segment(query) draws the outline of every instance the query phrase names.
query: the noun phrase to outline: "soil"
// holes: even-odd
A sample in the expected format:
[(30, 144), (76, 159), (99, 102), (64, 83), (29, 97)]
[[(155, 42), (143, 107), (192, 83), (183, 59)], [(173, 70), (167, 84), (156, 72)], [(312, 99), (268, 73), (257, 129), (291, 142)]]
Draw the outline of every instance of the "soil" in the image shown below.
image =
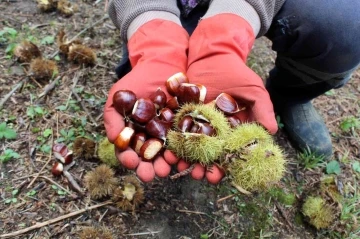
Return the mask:
[[(83, 66), (67, 60), (62, 54), (55, 54), (61, 78), (54, 88), (43, 97), (39, 97), (49, 82), (36, 81), (32, 77), (26, 78), (26, 64), (19, 64), (7, 50), (10, 45), (19, 43), (24, 39), (30, 39), (37, 44), (45, 57), (49, 57), (58, 51), (56, 40), (45, 43), (43, 39), (54, 37), (62, 28), (70, 38), (105, 16), (105, 1), (76, 1), (80, 9), (74, 15), (66, 17), (56, 11), (43, 13), (39, 10), (35, 1), (8, 0), (1, 3), (0, 32), (7, 27), (17, 30), (15, 36), (2, 41), (0, 36), (0, 94), (2, 98), (20, 82), (29, 79), (6, 102), (0, 112), (0, 123), (5, 122), (18, 133), (15, 140), (0, 139), (0, 156), (9, 148), (20, 155), (0, 165), (0, 239), (5, 234), (24, 229), (59, 216), (101, 203), (90, 198), (84, 186), (84, 175), (101, 163), (95, 159), (87, 160), (79, 158), (69, 171), (86, 194), (81, 197), (69, 184), (65, 177), (53, 177), (50, 171), (54, 159), (49, 157), (49, 150), (53, 143), (62, 139), (70, 148), (76, 136), (87, 136), (97, 140), (105, 136), (103, 121), (103, 108), (109, 89), (116, 80), (115, 68), (122, 58), (122, 44), (118, 32), (108, 17), (79, 35), (84, 44), (95, 50), (97, 57), (96, 66)], [(283, 148), (288, 161), (286, 175), (276, 187), (282, 189), (285, 195), (294, 195), (295, 202), (288, 205), (267, 192), (260, 192), (245, 196), (233, 188), (226, 178), (218, 185), (211, 185), (204, 181), (196, 181), (187, 176), (175, 180), (158, 178), (151, 183), (143, 184), (145, 192), (145, 202), (134, 213), (122, 211), (111, 205), (101, 207), (19, 235), (12, 238), (78, 238), (79, 231), (85, 226), (107, 226), (116, 238), (157, 238), (161, 239), (232, 238), (339, 238), (329, 230), (315, 230), (300, 213), (301, 203), (308, 192), (314, 191), (321, 177), (326, 175), (326, 162), (307, 170), (289, 141), (285, 132), (281, 128), (275, 136), (276, 143)], [(340, 125), (349, 117), (360, 118), (360, 70), (357, 70), (348, 84), (315, 99), (313, 103), (323, 117), (331, 133), (334, 147), (334, 160), (340, 163), (342, 172), (333, 176), (344, 185), (344, 195), (355, 195), (359, 174), (352, 165), (360, 159), (359, 125), (348, 132)], [(273, 66), (276, 55), (271, 49), (271, 42), (261, 37), (256, 42), (247, 64), (265, 80)], [(116, 175), (123, 177), (134, 172), (116, 167)], [(44, 170), (33, 183), (34, 176), (45, 166)], [(356, 227), (356, 221), (345, 221)], [(350, 233), (345, 233), (342, 238), (350, 238)], [(353, 233), (352, 238), (360, 238), (359, 234)], [(78, 92), (79, 100), (71, 91)], [(174, 168), (171, 174), (177, 173)]]

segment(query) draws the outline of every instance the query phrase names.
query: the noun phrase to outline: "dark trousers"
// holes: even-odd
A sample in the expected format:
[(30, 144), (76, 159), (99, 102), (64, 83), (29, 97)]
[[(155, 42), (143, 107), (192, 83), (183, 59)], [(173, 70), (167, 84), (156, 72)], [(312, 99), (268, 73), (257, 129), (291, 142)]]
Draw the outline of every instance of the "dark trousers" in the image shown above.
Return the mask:
[[(276, 110), (281, 109), (285, 104), (304, 103), (309, 101), (329, 90), (343, 86), (351, 77), (351, 75), (360, 63), (360, 0), (287, 0), (279, 12), (275, 17), (266, 37), (272, 41), (272, 49), (277, 52), (275, 66), (271, 72), (266, 85), (270, 94)], [(194, 9), (187, 18), (181, 18), (182, 25), (191, 35), (197, 25), (200, 18), (206, 13), (207, 7), (201, 6)], [(124, 53), (122, 61), (116, 71), (119, 78), (128, 73), (131, 69), (126, 46), (123, 47)]]

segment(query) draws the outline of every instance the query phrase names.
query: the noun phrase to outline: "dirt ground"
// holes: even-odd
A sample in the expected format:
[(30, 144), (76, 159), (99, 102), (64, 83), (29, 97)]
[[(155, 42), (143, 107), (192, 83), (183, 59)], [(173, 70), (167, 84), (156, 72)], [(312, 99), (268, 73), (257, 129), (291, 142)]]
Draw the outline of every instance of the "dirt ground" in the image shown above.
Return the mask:
[[(102, 113), (108, 90), (116, 80), (114, 69), (121, 59), (121, 42), (119, 38), (119, 32), (108, 18), (102, 19), (105, 15), (105, 1), (73, 1), (80, 7), (74, 15), (67, 17), (56, 11), (44, 13), (37, 8), (36, 1), (24, 0), (5, 0), (0, 2), (0, 95), (1, 99), (19, 84), (27, 79), (7, 100), (0, 112), (0, 124), (6, 122), (7, 127), (16, 131), (16, 139), (0, 138), (0, 239), (6, 234), (22, 230), (57, 217), (102, 203), (91, 199), (87, 193), (81, 197), (69, 184), (65, 177), (53, 177), (50, 171), (54, 159), (49, 158), (51, 146), (60, 139), (70, 147), (77, 136), (86, 136), (98, 140), (105, 136)], [(245, 195), (239, 192), (225, 179), (217, 186), (185, 177), (174, 180), (168, 179), (158, 179), (145, 185), (145, 202), (134, 214), (122, 211), (112, 205), (103, 206), (14, 236), (11, 238), (78, 238), (79, 231), (85, 226), (107, 226), (115, 238), (203, 239), (215, 238), (360, 238), (357, 222), (359, 218), (358, 182), (360, 170), (358, 163), (360, 156), (360, 69), (354, 73), (351, 81), (342, 88), (328, 93), (314, 100), (314, 104), (324, 118), (331, 132), (334, 148), (334, 161), (341, 167), (334, 173), (328, 162), (318, 162), (312, 167), (306, 167), (315, 159), (302, 159), (292, 147), (282, 129), (275, 135), (276, 142), (284, 149), (288, 161), (286, 175), (281, 181), (267, 192), (258, 192), (251, 195)], [(336, 206), (341, 211), (336, 222), (329, 229), (315, 230), (301, 213), (301, 206), (306, 196), (317, 191), (320, 180), (326, 176), (335, 178), (337, 190), (348, 202)], [(43, 97), (39, 97), (48, 83), (26, 78), (26, 64), (22, 65), (15, 61), (10, 48), (27, 38), (36, 44), (46, 58), (53, 57), (57, 62), (61, 78), (54, 88)], [(96, 52), (97, 60), (95, 66), (87, 67), (68, 61), (62, 54), (55, 54), (58, 49), (53, 37), (63, 28), (70, 38), (86, 29), (79, 37)], [(265, 80), (277, 54), (271, 50), (271, 42), (264, 38), (257, 40), (247, 64)], [(84, 191), (84, 175), (101, 163), (95, 160), (76, 159), (76, 165), (69, 170)], [(116, 174), (120, 177), (134, 173), (117, 167)], [(40, 170), (40, 175), (33, 181)], [(95, 26), (87, 28), (98, 21)]]

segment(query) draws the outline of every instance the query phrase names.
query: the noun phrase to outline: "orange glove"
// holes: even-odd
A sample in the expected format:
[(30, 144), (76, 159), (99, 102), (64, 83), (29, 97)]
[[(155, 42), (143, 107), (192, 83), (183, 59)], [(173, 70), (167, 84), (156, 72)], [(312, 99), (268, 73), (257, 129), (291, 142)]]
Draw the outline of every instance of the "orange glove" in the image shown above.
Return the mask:
[[(114, 84), (110, 90), (104, 111), (104, 120), (107, 136), (110, 142), (114, 143), (115, 140), (125, 126), (124, 118), (119, 114), (113, 106), (113, 95), (119, 90), (125, 89), (133, 91), (138, 98), (147, 98), (160, 87), (166, 94), (169, 100), (170, 96), (166, 91), (165, 83), (168, 78), (176, 73), (186, 71), (188, 43), (189, 35), (180, 25), (170, 21), (156, 19), (143, 24), (132, 36), (128, 41), (129, 58), (132, 68), (131, 72)], [(151, 163), (142, 161), (136, 153), (136, 152), (129, 148), (122, 152), (116, 149), (116, 155), (119, 161), (130, 169), (136, 170), (137, 175), (142, 181), (147, 182), (152, 181), (155, 176), (167, 176), (170, 172), (170, 165), (166, 163), (162, 157), (158, 158)]]
[[(236, 115), (242, 122), (249, 121), (256, 121), (263, 125), (271, 134), (275, 134), (278, 129), (272, 103), (261, 78), (247, 66), (245, 62), (254, 42), (255, 38), (252, 28), (244, 19), (234, 14), (218, 14), (201, 20), (190, 38), (189, 43), (188, 69), (186, 73), (191, 83), (203, 84), (207, 89), (207, 94), (205, 99), (205, 103), (214, 100), (219, 94), (224, 92), (232, 96), (241, 106), (246, 105), (246, 110), (240, 112)], [(224, 174), (220, 173), (216, 176), (208, 172), (214, 182), (220, 181)]]

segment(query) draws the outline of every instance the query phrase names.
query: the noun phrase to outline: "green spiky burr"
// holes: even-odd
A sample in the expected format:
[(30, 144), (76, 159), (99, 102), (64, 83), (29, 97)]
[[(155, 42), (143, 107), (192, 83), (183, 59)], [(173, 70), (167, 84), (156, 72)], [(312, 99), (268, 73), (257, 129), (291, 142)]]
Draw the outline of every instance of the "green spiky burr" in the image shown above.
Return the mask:
[(233, 156), (229, 165), (229, 169), (230, 175), (234, 183), (249, 191), (263, 190), (276, 183), (283, 177), (285, 170), (285, 159), (282, 150), (276, 145), (271, 142), (261, 142), (239, 150), (234, 156)]

